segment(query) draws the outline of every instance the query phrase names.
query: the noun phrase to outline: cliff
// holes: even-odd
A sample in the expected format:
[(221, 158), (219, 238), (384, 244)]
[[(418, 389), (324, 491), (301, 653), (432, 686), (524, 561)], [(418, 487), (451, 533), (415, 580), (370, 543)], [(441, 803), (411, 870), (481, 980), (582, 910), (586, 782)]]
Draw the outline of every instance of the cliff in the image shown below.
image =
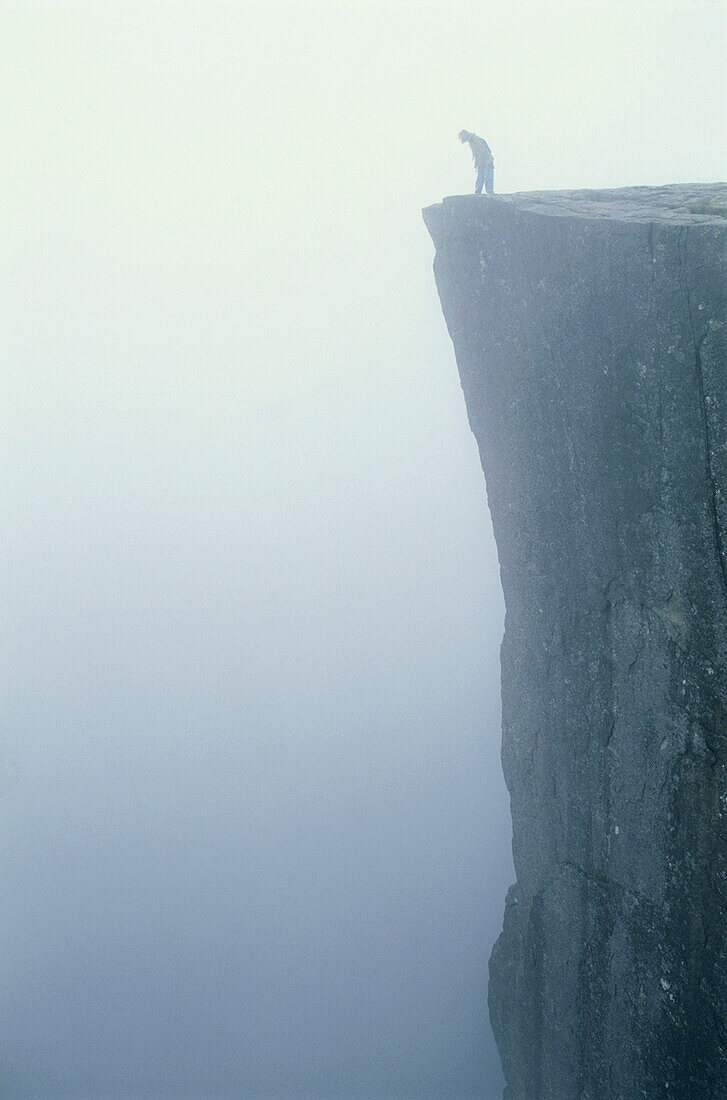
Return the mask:
[(423, 212), (436, 248), (435, 273), (444, 315), (452, 337), (471, 426), (479, 445), (501, 568), (507, 615), (502, 649), (503, 767), (511, 795), (516, 882), (507, 895), (503, 930), (490, 961), (489, 1008), (508, 1086), (505, 1095), (519, 1100), (658, 1097), (727, 1098), (727, 689), (727, 185), (451, 197)]

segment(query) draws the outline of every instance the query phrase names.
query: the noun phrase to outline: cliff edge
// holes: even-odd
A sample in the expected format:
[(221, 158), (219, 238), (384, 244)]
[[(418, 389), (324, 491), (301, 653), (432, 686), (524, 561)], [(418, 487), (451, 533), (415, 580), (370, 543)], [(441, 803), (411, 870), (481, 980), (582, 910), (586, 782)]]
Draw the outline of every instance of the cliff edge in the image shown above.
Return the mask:
[(727, 1098), (727, 246), (727, 184), (449, 198), (423, 212), (436, 247), (435, 274), (444, 315), (452, 337), (471, 426), (479, 445), (499, 555), (507, 615), (502, 649), (503, 767), (511, 795), (516, 882), (507, 897), (503, 930), (491, 957), (489, 997), (491, 1017), (512, 1100), (678, 1097), (687, 1100)]

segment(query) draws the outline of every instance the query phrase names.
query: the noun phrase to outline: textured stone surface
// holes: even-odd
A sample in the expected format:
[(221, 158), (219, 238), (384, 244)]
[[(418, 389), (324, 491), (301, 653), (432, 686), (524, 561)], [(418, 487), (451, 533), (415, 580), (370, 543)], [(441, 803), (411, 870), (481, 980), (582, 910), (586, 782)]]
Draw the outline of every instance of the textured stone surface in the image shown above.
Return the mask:
[(503, 765), (511, 795), (516, 883), (508, 892), (503, 931), (490, 961), (490, 1012), (508, 1083), (507, 1096), (523, 1100), (587, 1098), (727, 1098), (727, 316), (727, 185), (453, 197), (423, 211), (436, 251), (437, 284), (487, 482), (507, 611), (502, 653)]

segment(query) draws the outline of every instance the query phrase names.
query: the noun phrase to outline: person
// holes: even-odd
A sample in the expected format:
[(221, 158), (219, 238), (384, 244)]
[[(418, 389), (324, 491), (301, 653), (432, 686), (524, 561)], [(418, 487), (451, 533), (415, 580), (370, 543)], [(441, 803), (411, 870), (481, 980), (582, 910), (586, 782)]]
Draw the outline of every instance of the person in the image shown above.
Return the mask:
[(492, 194), (494, 190), (494, 159), (491, 151), (486, 141), (474, 133), (462, 129), (458, 135), (461, 143), (469, 143), (477, 171), (477, 177), (475, 187), (475, 194), (481, 194), (484, 183), (487, 194)]

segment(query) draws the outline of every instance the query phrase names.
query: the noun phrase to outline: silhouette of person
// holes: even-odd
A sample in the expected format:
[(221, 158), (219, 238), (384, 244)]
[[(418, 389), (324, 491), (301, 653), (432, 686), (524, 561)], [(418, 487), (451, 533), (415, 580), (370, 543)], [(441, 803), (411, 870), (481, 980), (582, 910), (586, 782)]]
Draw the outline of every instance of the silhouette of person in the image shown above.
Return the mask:
[(477, 177), (475, 187), (475, 194), (482, 194), (483, 183), (487, 194), (492, 194), (494, 190), (494, 159), (491, 151), (486, 141), (474, 133), (462, 129), (458, 135), (461, 142), (469, 144), (471, 149), (475, 165), (477, 169)]

